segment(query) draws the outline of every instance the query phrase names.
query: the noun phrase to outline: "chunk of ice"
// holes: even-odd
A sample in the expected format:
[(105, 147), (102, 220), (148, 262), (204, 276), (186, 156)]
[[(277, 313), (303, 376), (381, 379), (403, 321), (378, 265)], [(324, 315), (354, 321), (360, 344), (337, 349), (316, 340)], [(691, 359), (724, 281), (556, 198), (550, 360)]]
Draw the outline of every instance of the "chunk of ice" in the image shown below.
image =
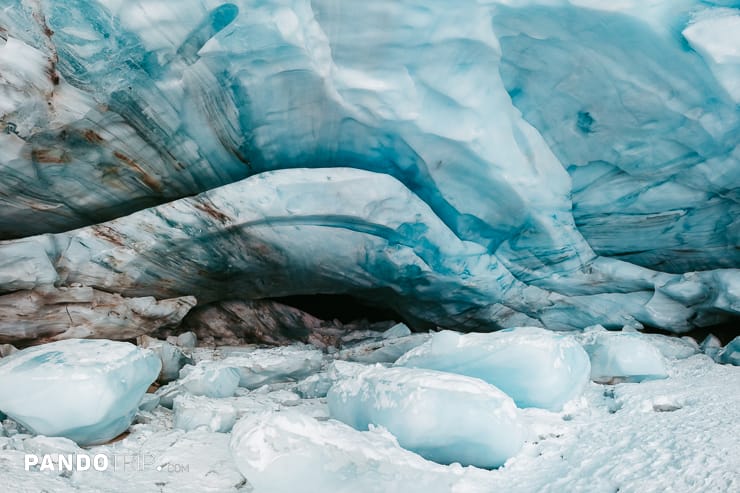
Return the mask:
[(497, 388), (478, 379), (437, 371), (397, 367), (367, 366), (338, 361), (334, 365), (342, 376), (328, 391), (327, 400), (331, 416), (359, 430), (366, 430), (372, 425), (383, 426), (397, 438), (400, 445), (438, 463), (450, 464), (455, 462), (485, 468), (498, 467), (519, 451), (523, 444), (524, 432), (513, 401)]
[(66, 437), (82, 445), (102, 443), (115, 437), (128, 428), (149, 385), (156, 379), (161, 367), (159, 359), (153, 352), (141, 349), (129, 343), (103, 340), (88, 340), (70, 339), (25, 349), (0, 360), (0, 409), (23, 426), (37, 434)]
[(535, 407), (559, 411), (565, 403), (580, 395), (588, 380), (590, 369), (589, 358), (577, 341), (572, 337), (533, 327), (521, 327), (490, 333), (478, 333), (462, 334), (450, 331), (444, 331), (434, 334), (431, 340), (404, 355), (396, 362), (397, 366), (425, 368), (465, 375), (481, 379), (497, 387), (513, 398), (519, 407)]
[(736, 366), (740, 366), (740, 336), (738, 336), (725, 346), (717, 355), (717, 362), (724, 364), (731, 364)]
[(227, 401), (198, 396), (183, 395), (175, 398), (173, 407), (174, 415), (174, 427), (187, 431), (201, 428), (213, 432), (230, 432), (236, 421), (237, 412), (234, 406)]
[(453, 484), (463, 473), (463, 468), (455, 469), (431, 463), (415, 454), (401, 448), (390, 434), (381, 430), (361, 432), (334, 420), (320, 421), (300, 413), (289, 410), (280, 412), (256, 413), (241, 419), (233, 429), (230, 445), (232, 455), (238, 468), (257, 492), (288, 493), (309, 489), (317, 492), (348, 493), (448, 493), (453, 490)]
[(633, 382), (640, 382), (646, 380), (667, 378), (667, 372), (662, 354), (651, 342), (649, 338), (638, 332), (617, 332), (602, 330), (595, 330), (584, 334), (583, 344), (591, 359), (591, 379), (598, 383)]
[(323, 363), (323, 354), (317, 350), (297, 345), (265, 349), (259, 349), (240, 356), (227, 357), (217, 364), (233, 368), (239, 373), (239, 386), (249, 389), (255, 389), (267, 384), (294, 381), (299, 380), (319, 370)]
[(363, 342), (342, 350), (338, 353), (337, 357), (344, 360), (367, 363), (393, 363), (397, 360), (404, 354), (427, 341), (431, 336), (428, 334), (412, 334), (407, 336), (383, 339), (376, 341)]

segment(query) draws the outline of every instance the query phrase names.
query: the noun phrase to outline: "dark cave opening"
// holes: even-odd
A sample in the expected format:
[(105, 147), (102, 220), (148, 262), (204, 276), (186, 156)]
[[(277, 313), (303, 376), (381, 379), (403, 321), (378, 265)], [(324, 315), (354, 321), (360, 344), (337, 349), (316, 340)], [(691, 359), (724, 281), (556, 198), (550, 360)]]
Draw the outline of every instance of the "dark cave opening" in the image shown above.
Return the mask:
[(344, 294), (312, 294), (310, 295), (297, 295), (269, 298), (274, 301), (297, 308), (323, 320), (332, 320), (336, 319), (345, 324), (355, 321), (366, 320), (371, 323), (388, 321), (405, 322), (404, 318), (390, 307), (374, 305), (350, 295)]
[(679, 337), (685, 336), (689, 336), (693, 338), (700, 344), (707, 336), (711, 334), (717, 337), (721, 342), (723, 347), (736, 337), (740, 335), (740, 317), (735, 317), (723, 323), (705, 327), (697, 328), (685, 333), (678, 334), (659, 328), (647, 326), (643, 329), (643, 332)]

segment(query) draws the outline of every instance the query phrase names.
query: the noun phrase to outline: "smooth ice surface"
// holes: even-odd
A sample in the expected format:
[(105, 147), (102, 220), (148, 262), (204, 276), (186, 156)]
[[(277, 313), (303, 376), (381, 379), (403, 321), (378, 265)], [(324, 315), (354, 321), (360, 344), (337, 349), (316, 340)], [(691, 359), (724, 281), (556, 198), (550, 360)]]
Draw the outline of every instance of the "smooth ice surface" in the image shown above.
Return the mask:
[(536, 407), (557, 411), (566, 403), (580, 395), (588, 380), (590, 369), (588, 356), (578, 342), (570, 336), (564, 335), (533, 327), (521, 327), (488, 334), (462, 334), (450, 331), (435, 333), (429, 341), (405, 354), (396, 362), (397, 366), (424, 368), (454, 373), (479, 378), (497, 387), (513, 398), (519, 407)]
[(480, 380), (449, 373), (407, 368), (386, 368), (379, 365), (367, 367), (352, 363), (336, 362), (334, 371), (340, 376), (326, 395), (331, 417), (348, 424), (358, 430), (367, 430), (370, 425), (382, 426), (397, 438), (400, 445), (430, 460), (445, 464), (456, 462), (486, 468), (500, 467), (523, 446), (524, 430), (518, 418), (516, 407), (511, 399), (498, 389)]
[(128, 343), (99, 340), (83, 340), (71, 339), (25, 349), (0, 360), (0, 410), (35, 433), (51, 436), (67, 437), (82, 445), (101, 443), (117, 436), (128, 428), (148, 387), (158, 376), (161, 365), (158, 357), (153, 353)]
[(598, 328), (587, 332), (582, 336), (582, 342), (591, 360), (591, 378), (597, 382), (611, 382), (615, 381), (638, 382), (645, 380), (667, 378), (668, 375), (663, 356), (656, 346), (652, 343), (649, 337), (637, 332), (617, 332), (607, 331), (602, 328)]

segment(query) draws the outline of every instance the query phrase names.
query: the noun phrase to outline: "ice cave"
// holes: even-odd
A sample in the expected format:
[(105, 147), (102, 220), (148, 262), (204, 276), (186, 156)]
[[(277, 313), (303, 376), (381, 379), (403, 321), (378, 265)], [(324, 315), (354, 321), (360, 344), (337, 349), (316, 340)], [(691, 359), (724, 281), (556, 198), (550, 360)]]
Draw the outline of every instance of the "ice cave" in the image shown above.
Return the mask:
[(740, 492), (740, 130), (740, 0), (714, 0), (153, 0), (0, 0), (0, 491), (128, 493), (235, 492), (269, 493)]

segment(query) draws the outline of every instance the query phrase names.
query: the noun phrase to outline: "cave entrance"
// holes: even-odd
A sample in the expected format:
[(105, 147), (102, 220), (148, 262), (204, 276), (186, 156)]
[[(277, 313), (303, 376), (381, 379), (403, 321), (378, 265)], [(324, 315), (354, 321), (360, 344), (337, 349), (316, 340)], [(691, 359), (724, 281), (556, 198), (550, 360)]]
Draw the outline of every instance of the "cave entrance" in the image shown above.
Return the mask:
[(332, 320), (336, 319), (345, 324), (364, 319), (371, 323), (388, 321), (403, 322), (404, 318), (391, 308), (375, 305), (347, 294), (313, 294), (311, 295), (297, 295), (269, 298), (272, 300), (301, 310), (323, 320)]

